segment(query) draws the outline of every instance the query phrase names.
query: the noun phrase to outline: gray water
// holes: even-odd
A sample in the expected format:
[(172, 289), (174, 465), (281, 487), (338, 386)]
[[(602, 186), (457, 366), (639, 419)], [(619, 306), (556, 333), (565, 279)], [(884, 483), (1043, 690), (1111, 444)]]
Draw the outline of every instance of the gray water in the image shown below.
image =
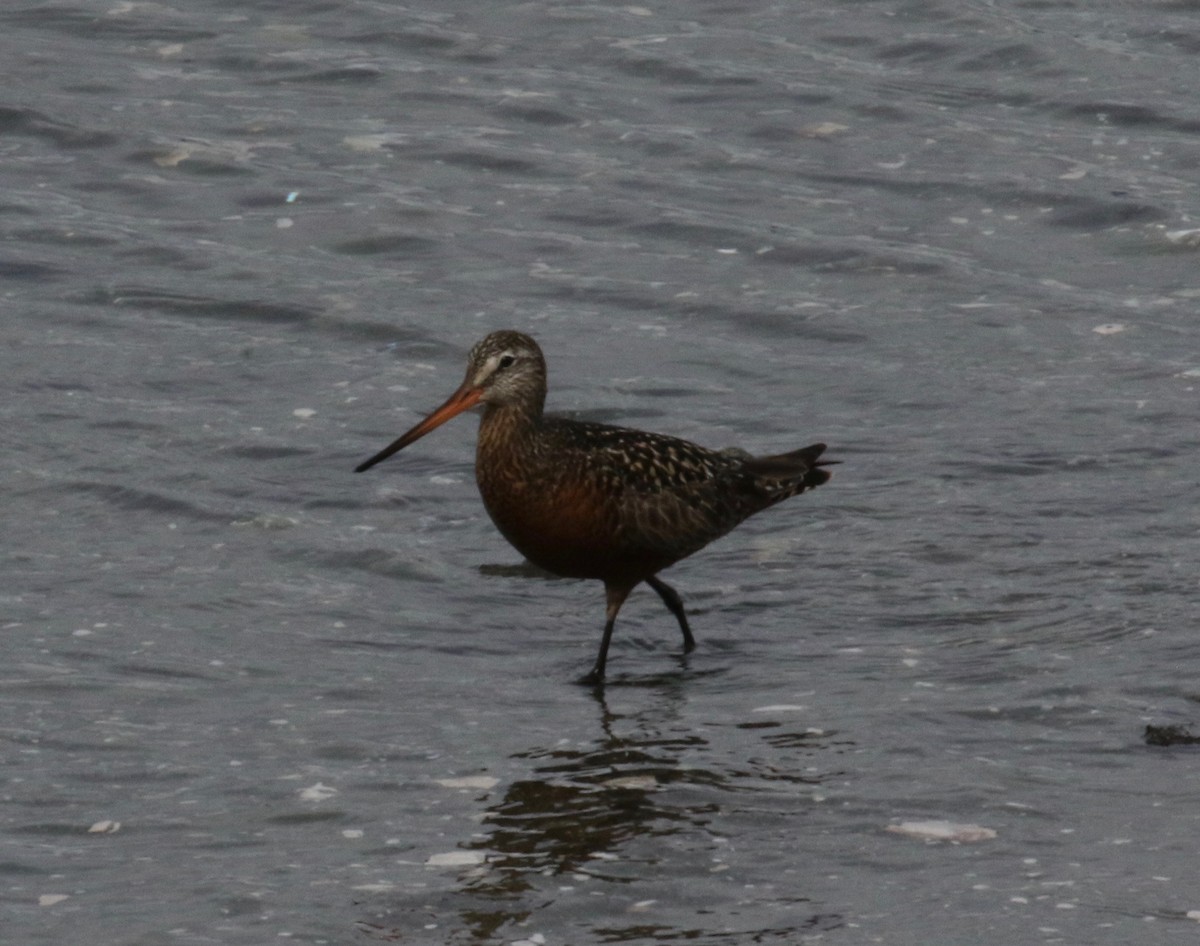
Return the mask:
[[(1155, 944), (1193, 941), (1199, 908), (1200, 757), (1194, 747), (1148, 745), (1145, 727), (1200, 727), (1196, 626), (1200, 110), (1195, 95), (1200, 9), (1194, 2), (925, 2), (573, 4), (83, 0), (11, 3), (0, 13), (4, 500), (0, 937), (7, 944), (522, 943)], [(487, 521), (473, 484), (474, 420), (461, 418), (364, 476), (350, 470), (450, 394), (475, 339), (506, 326), (535, 334), (550, 360), (552, 409), (765, 453), (824, 439), (841, 465), (830, 484), (764, 514), (666, 574), (686, 600), (700, 647), (685, 659), (674, 621), (652, 593), (637, 591), (622, 613), (602, 694), (571, 683), (593, 660), (604, 612), (601, 586), (533, 575)], [(906, 824), (934, 821), (973, 826), (956, 840), (926, 840)]]

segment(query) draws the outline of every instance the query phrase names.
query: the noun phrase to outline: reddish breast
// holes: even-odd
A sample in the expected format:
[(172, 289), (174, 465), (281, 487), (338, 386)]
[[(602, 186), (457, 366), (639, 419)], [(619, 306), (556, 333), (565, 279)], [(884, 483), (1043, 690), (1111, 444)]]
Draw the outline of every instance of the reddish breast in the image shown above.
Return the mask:
[(512, 480), (499, 484), (490, 476), (480, 476), (479, 486), (487, 510), (496, 526), (510, 543), (533, 563), (553, 573), (570, 577), (603, 578), (616, 571), (623, 572), (633, 563), (622, 563), (616, 539), (616, 522), (612, 511), (595, 491), (580, 483), (569, 484)]

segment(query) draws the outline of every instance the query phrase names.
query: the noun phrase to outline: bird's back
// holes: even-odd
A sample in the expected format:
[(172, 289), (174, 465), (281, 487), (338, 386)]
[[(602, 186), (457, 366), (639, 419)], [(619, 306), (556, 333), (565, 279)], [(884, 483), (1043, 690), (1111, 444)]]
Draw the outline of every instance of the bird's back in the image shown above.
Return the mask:
[(640, 581), (702, 548), (760, 510), (827, 481), (829, 473), (818, 465), (823, 443), (776, 456), (754, 457), (740, 450), (713, 451), (681, 439), (633, 429), (547, 416), (523, 429), (488, 431), (489, 423), (501, 428), (504, 419), (486, 416), (481, 429), (476, 471), (485, 504), (496, 525), (515, 547), (536, 564), (559, 574), (608, 580)]

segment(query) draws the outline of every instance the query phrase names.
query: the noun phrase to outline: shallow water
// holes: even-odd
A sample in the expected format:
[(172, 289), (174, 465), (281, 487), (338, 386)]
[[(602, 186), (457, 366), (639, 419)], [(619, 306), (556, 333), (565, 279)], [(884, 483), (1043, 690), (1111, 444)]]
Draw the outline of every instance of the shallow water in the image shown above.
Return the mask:
[[(1194, 878), (1196, 750), (1146, 745), (1146, 725), (1195, 727), (1197, 276), (1195, 63), (1200, 16), (1195, 4), (1038, 3), (629, 6), (202, 2), (26, 5), (0, 13), (2, 294), (7, 327), (1, 408), (9, 441), (0, 590), (6, 639), (2, 889), (6, 942), (158, 944), (363, 943), (1174, 943), (1191, 934), (1200, 906)], [(757, 518), (668, 574), (687, 602), (700, 647), (684, 658), (673, 618), (643, 590), (622, 611), (603, 694), (571, 685), (593, 658), (604, 613), (600, 586), (533, 575), (490, 526), (472, 484), (473, 421), (458, 420), (367, 475), (349, 472), (457, 386), (470, 343), (501, 326), (532, 332), (547, 350), (553, 409), (766, 453), (824, 439), (842, 464), (830, 484)], [(925, 841), (891, 829), (929, 820), (990, 829), (982, 841)]]

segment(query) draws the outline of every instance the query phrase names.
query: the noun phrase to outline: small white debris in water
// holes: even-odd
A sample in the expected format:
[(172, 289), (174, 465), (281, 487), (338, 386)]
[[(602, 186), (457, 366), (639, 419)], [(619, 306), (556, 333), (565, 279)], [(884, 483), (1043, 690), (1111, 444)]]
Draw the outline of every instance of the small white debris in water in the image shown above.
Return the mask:
[(615, 776), (605, 781), (604, 785), (608, 787), (648, 791), (660, 787), (656, 777), (648, 775)]
[(388, 143), (401, 140), (398, 136), (382, 134), (374, 135), (350, 136), (342, 139), (342, 144), (355, 151), (375, 151), (380, 150)]
[(339, 793), (335, 788), (323, 785), (322, 783), (317, 783), (312, 786), (302, 789), (299, 793), (301, 800), (318, 802), (323, 801)]
[(115, 833), (120, 830), (121, 825), (119, 821), (109, 820), (102, 820), (91, 825), (88, 830), (88, 833)]
[(752, 709), (751, 711), (757, 713), (796, 712), (804, 711), (806, 707), (802, 705), (794, 704), (773, 704)]
[(285, 199), (285, 202), (290, 204), (295, 202), (299, 195), (299, 191), (293, 191), (288, 193)]
[(346, 829), (341, 832), (343, 837), (349, 839), (361, 839), (364, 835), (364, 831), (361, 829)]
[(486, 853), (479, 851), (452, 851), (431, 855), (425, 862), (426, 867), (448, 867), (473, 866), (483, 863), (486, 859)]
[(1094, 327), (1093, 332), (1097, 334), (1108, 335), (1117, 334), (1126, 331), (1127, 326), (1120, 323), (1106, 323)]
[(1200, 922), (1200, 910), (1188, 910), (1185, 915), (1186, 918), (1195, 921)]
[(1184, 229), (1182, 230), (1168, 231), (1163, 234), (1167, 241), (1175, 244), (1196, 245), (1200, 245), (1200, 229)]
[(287, 217), (281, 217), (276, 220), (275, 225), (277, 229), (286, 229), (294, 226), (294, 219)]
[(825, 138), (833, 136), (849, 130), (849, 126), (833, 122), (822, 122), (801, 126), (798, 130), (799, 135), (811, 138)]
[(886, 826), (886, 831), (907, 837), (931, 841), (948, 841), (962, 843), (970, 843), (992, 839), (997, 836), (996, 831), (979, 825), (958, 823), (936, 820), (905, 822)]
[(168, 153), (156, 155), (153, 159), (156, 164), (161, 167), (175, 167), (191, 156), (191, 149), (184, 147), (179, 147)]
[(310, 408), (298, 408), (292, 412), (294, 416), (303, 419), (309, 419), (316, 415), (317, 411)]
[(454, 789), (468, 789), (487, 790), (496, 786), (500, 782), (497, 778), (486, 776), (467, 776), (456, 778), (437, 779), (436, 783), (442, 787)]
[(79, 637), (85, 637), (93, 635), (93, 631), (89, 629), (84, 628), (82, 629), (77, 629), (72, 632), (72, 636)]
[(278, 530), (290, 528), (299, 525), (299, 520), (288, 516), (264, 513), (245, 520), (236, 520), (231, 524), (237, 527), (256, 527), (268, 530)]
[(536, 933), (524, 939), (513, 941), (509, 946), (544, 946), (546, 940), (543, 934)]
[(659, 901), (652, 899), (637, 902), (633, 904), (628, 908), (628, 912), (645, 912)]
[(69, 899), (69, 895), (63, 894), (43, 894), (38, 897), (38, 905), (45, 907), (54, 905), (65, 900)]
[(725, 255), (736, 255), (739, 251), (735, 248), (718, 248), (716, 251), (717, 253)]

